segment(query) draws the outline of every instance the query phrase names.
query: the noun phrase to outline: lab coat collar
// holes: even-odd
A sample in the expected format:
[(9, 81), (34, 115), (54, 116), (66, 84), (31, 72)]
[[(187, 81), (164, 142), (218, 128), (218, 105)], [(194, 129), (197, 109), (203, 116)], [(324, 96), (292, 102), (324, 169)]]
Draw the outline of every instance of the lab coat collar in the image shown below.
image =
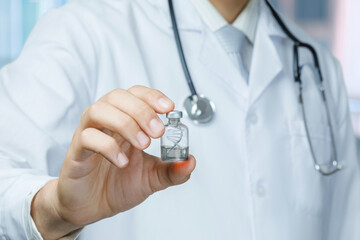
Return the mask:
[(229, 90), (234, 92), (234, 94), (241, 97), (241, 100), (246, 102), (248, 98), (248, 87), (246, 83), (246, 80), (237, 67), (231, 61), (231, 60), (218, 41), (218, 40), (212, 31), (204, 31), (202, 45), (199, 56), (199, 60), (206, 68), (207, 66), (208, 71), (214, 74), (225, 83), (225, 86), (229, 88)]
[[(281, 29), (264, 0), (260, 0), (258, 26), (257, 25), (252, 61), (249, 78), (249, 87), (245, 82), (240, 75), (225, 56), (216, 55), (211, 42), (205, 32), (205, 25), (196, 9), (190, 0), (173, 0), (179, 30), (186, 31), (194, 31), (203, 32), (203, 36), (204, 40), (202, 49), (200, 51), (200, 61), (208, 67), (215, 73), (222, 77), (225, 82), (243, 98), (247, 100), (249, 105), (255, 102), (267, 88), (267, 87), (276, 77), (282, 71), (283, 67), (279, 54), (279, 49), (276, 49), (274, 41), (280, 38), (287, 38), (286, 34)], [(159, 11), (158, 16), (162, 18), (162, 23), (172, 32), (172, 27), (167, 0), (146, 0)], [(234, 83), (229, 79), (239, 79)]]
[[(237, 16), (235, 20), (231, 25), (236, 28), (243, 32), (251, 43), (252, 44), (254, 43), (256, 28), (257, 23), (259, 14), (259, 5), (258, 0), (250, 0), (240, 14)], [(199, 13), (203, 20), (206, 24), (211, 30), (211, 31), (215, 32), (228, 25), (229, 25), (225, 19), (218, 11), (209, 0), (192, 0), (192, 2)]]
[(245, 80), (236, 67), (231, 62), (227, 55), (223, 53), (222, 49), (215, 50), (217, 46), (211, 38), (211, 34), (204, 31), (202, 49), (201, 47), (199, 59), (211, 71), (217, 75), (239, 96), (250, 105), (256, 102), (256, 101), (267, 88), (272, 81), (276, 79), (277, 75), (280, 74), (283, 69), (283, 65), (279, 53), (279, 49), (276, 48), (275, 43), (280, 38), (285, 38), (287, 37), (275, 20), (264, 0), (259, 2), (260, 6), (259, 7), (260, 11), (253, 52), (253, 56), (252, 61), (249, 78), (249, 85), (247, 85)]
[[(287, 36), (281, 28), (276, 20), (272, 14), (269, 8), (265, 2), (265, 0), (263, 0), (259, 2), (260, 6), (260, 18), (262, 18), (262, 24), (265, 24), (266, 27), (263, 29), (266, 29), (267, 34), (272, 37), (287, 38), (289, 38)], [(284, 19), (284, 22), (286, 22), (283, 16), (281, 15), (283, 14), (278, 13), (282, 19)]]
[[(173, 0), (177, 22), (178, 24), (178, 28), (184, 30), (188, 30), (203, 31), (204, 23), (194, 5), (192, 1), (188, 0)], [(288, 38), (287, 37), (278, 24), (272, 15), (269, 9), (264, 0), (260, 0), (255, 3), (259, 4), (260, 12), (260, 17), (264, 18), (264, 20), (267, 26), (267, 33), (271, 36), (275, 36), (279, 37)], [(159, 16), (168, 28), (172, 28), (168, 4), (168, 0), (145, 0), (153, 6), (159, 11)], [(144, 0), (138, 0), (140, 5)]]

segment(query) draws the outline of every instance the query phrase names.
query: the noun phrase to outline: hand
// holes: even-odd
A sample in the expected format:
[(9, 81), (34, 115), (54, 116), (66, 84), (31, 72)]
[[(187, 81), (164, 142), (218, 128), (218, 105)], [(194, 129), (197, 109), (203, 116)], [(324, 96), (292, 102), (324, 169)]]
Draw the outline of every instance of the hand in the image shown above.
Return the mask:
[(162, 122), (158, 117), (156, 113), (162, 114), (173, 110), (174, 106), (173, 102), (159, 91), (142, 86), (134, 86), (127, 90), (117, 89), (109, 93), (85, 110), (82, 115), (80, 124), (76, 130), (64, 161), (59, 178), (46, 184), (35, 197), (32, 204), (32, 215), (38, 229), (44, 238), (53, 239), (59, 238), (76, 229), (99, 220), (109, 217), (138, 205), (153, 193), (171, 186), (186, 182), (195, 167), (195, 160), (191, 155), (187, 161), (178, 163), (164, 163), (159, 158), (142, 152), (150, 145), (150, 138), (158, 138), (162, 136), (165, 130)]

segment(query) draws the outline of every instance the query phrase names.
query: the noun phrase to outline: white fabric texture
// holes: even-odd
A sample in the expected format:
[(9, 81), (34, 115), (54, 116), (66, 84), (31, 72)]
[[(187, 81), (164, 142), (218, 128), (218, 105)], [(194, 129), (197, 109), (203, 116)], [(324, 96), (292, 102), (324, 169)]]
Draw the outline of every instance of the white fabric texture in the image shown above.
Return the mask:
[[(238, 29), (243, 32), (252, 44), (253, 44), (255, 40), (257, 21), (258, 23), (259, 9), (259, 0), (250, 0), (246, 6), (232, 24), (232, 26)], [(209, 0), (192, 0), (195, 7), (199, 13), (202, 19), (210, 29), (210, 30), (214, 32), (229, 24), (220, 13), (216, 9)]]
[[(179, 29), (187, 62), (198, 92), (212, 99), (218, 109), (212, 122), (206, 125), (196, 125), (184, 116), (183, 121), (189, 128), (190, 153), (197, 158), (197, 167), (188, 183), (155, 193), (136, 208), (90, 225), (82, 230), (79, 239), (136, 240), (230, 239), (325, 240), (356, 240), (360, 237), (360, 183), (360, 173), (346, 95), (340, 66), (328, 51), (290, 22), (285, 20), (292, 32), (302, 40), (313, 45), (319, 56), (340, 162), (345, 168), (338, 173), (325, 177), (316, 172), (308, 147), (298, 99), (297, 85), (293, 82), (292, 61), (292, 43), (284, 34), (262, 0), (259, 5), (259, 15), (253, 47), (248, 87), (222, 47), (215, 33), (208, 28), (191, 0), (174, 0)], [(143, 85), (160, 90), (174, 101), (176, 108), (180, 109), (189, 92), (178, 57), (167, 4), (165, 0), (73, 0), (63, 7), (51, 11), (41, 19), (30, 36), (19, 58), (0, 70), (0, 239), (22, 240), (33, 237), (32, 229), (28, 227), (30, 197), (46, 182), (58, 176), (69, 145), (84, 109), (115, 88), (127, 89), (134, 85)], [(309, 81), (304, 90), (311, 105), (308, 126), (320, 160), (327, 161), (329, 152), (329, 128), (322, 111), (323, 105), (314, 82)], [(160, 142), (154, 139), (146, 153), (159, 156)], [(301, 62), (312, 62), (312, 58), (302, 51)], [(311, 74), (304, 72), (306, 79), (314, 80)]]

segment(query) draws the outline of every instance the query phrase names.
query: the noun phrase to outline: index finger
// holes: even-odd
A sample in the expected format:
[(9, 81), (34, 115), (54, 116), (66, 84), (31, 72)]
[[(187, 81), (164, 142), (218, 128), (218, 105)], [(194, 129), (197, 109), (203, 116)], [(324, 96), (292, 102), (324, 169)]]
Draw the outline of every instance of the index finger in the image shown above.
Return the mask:
[(149, 88), (145, 86), (140, 85), (136, 85), (128, 89), (128, 92), (147, 103), (149, 105), (158, 113), (163, 114), (169, 112), (173, 110), (175, 105), (167, 96), (160, 91), (158, 90)]

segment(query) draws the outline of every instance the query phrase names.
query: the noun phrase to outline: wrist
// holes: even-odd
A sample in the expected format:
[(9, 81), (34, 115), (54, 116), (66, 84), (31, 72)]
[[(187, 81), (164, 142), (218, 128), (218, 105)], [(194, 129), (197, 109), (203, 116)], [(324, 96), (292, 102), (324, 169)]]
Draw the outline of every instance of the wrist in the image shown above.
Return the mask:
[(82, 227), (67, 221), (61, 216), (58, 201), (57, 187), (58, 179), (56, 179), (49, 182), (42, 188), (39, 191), (34, 197), (32, 201), (31, 208), (31, 215), (38, 230), (41, 234), (44, 239), (57, 239), (62, 237), (73, 231)]

